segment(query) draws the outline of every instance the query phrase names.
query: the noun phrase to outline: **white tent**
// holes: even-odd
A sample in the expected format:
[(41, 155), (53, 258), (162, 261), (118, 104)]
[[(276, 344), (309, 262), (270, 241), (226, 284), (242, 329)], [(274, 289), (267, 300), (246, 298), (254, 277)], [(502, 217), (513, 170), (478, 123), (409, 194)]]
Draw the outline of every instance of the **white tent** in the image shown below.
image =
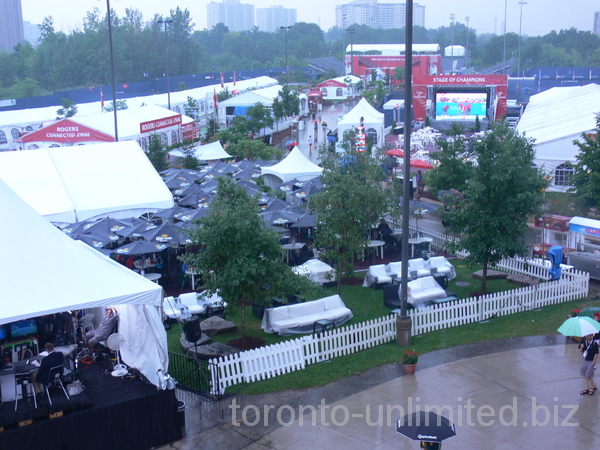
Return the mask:
[(125, 345), (121, 352), (124, 362), (139, 369), (155, 386), (162, 381), (158, 372), (160, 368), (165, 375), (168, 365), (166, 334), (160, 316), (162, 293), (161, 287), (103, 255), (80, 241), (74, 241), (42, 217), (0, 179), (0, 212), (3, 219), (0, 223), (0, 232), (3, 237), (3, 256), (0, 260), (0, 325), (20, 320), (63, 311), (116, 305), (120, 316), (119, 331), (125, 337)]
[[(223, 148), (219, 140), (208, 144), (196, 146), (192, 149), (193, 151), (193, 156), (197, 159), (203, 161), (209, 161), (228, 158), (233, 157), (227, 153)], [(176, 149), (168, 153), (173, 157), (180, 158), (185, 157), (183, 153), (180, 149)]]
[(374, 146), (382, 148), (384, 140), (384, 114), (379, 112), (369, 104), (367, 100), (362, 98), (356, 106), (343, 117), (341, 121), (338, 122), (338, 136), (343, 139), (344, 132), (360, 125), (361, 118), (363, 118), (367, 136), (371, 135), (374, 139)]
[(281, 161), (275, 165), (261, 168), (263, 179), (266, 185), (272, 188), (295, 178), (301, 181), (305, 181), (321, 175), (322, 168), (313, 163), (296, 147)]
[(4, 181), (40, 214), (52, 222), (71, 223), (105, 215), (118, 218), (138, 216), (146, 212), (173, 207), (172, 195), (136, 141), (125, 141), (85, 146), (53, 148), (18, 152), (0, 152), (0, 178)]
[(579, 150), (573, 143), (574, 139), (581, 140), (581, 133), (591, 133), (596, 127), (595, 117), (600, 111), (600, 86), (596, 84), (589, 84), (584, 86), (568, 87), (557, 87), (532, 96), (526, 109), (517, 126), (517, 132), (524, 133), (527, 138), (535, 139), (536, 158), (534, 162), (539, 167), (543, 167), (545, 172), (553, 179), (549, 190), (563, 191), (569, 187), (563, 184), (564, 178), (560, 167), (567, 162), (574, 164)]

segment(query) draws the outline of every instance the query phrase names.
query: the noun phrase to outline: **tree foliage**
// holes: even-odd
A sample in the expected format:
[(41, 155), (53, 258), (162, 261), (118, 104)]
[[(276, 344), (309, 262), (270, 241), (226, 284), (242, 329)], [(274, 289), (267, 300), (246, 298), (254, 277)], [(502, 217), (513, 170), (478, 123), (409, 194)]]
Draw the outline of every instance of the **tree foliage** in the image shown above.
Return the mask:
[(353, 262), (355, 255), (362, 257), (366, 247), (370, 230), (386, 210), (388, 201), (393, 200), (386, 192), (383, 184), (380, 163), (365, 152), (350, 151), (341, 157), (322, 148), (320, 154), (323, 170), (321, 177), (324, 187), (320, 192), (310, 197), (309, 208), (318, 215), (319, 226), (315, 235), (315, 245), (324, 249), (323, 258), (335, 265), (339, 294), (342, 275), (353, 270)]
[(61, 98), (61, 107), (57, 111), (57, 119), (60, 119), (72, 117), (76, 115), (78, 110), (76, 103), (71, 100), (67, 98)]
[(275, 120), (279, 120), (285, 117), (291, 117), (300, 113), (300, 102), (298, 92), (291, 89), (288, 85), (284, 85), (282, 89), (279, 91), (278, 96), (273, 102), (272, 107)]
[(278, 234), (270, 229), (258, 214), (259, 208), (257, 201), (249, 197), (245, 189), (234, 185), (233, 181), (226, 177), (220, 177), (216, 196), (210, 207), (209, 215), (201, 219), (200, 225), (192, 230), (190, 237), (194, 245), (202, 245), (202, 251), (187, 255), (185, 260), (191, 267), (205, 274), (204, 279), (207, 290), (213, 293), (217, 292), (228, 303), (240, 306), (242, 310), (242, 337), (246, 339), (246, 307), (253, 303), (264, 304), (267, 298), (292, 294), (309, 289), (308, 279), (295, 275), (289, 266), (284, 264)]
[(542, 204), (542, 191), (548, 186), (541, 170), (533, 166), (535, 152), (532, 141), (509, 129), (505, 123), (493, 127), (491, 131), (472, 145), (472, 153), (478, 163), (476, 169), (469, 179), (464, 192), (465, 199), (458, 202), (457, 207), (450, 210), (447, 216), (450, 231), (457, 233), (460, 238), (459, 247), (468, 252), (467, 262), (483, 265), (483, 277), (480, 291), (485, 293), (488, 267), (492, 267), (504, 258), (528, 254), (524, 241), (528, 216), (538, 212)]
[(167, 153), (167, 149), (163, 148), (159, 134), (155, 133), (151, 135), (150, 134), (148, 150), (147, 153), (148, 158), (158, 173), (168, 168), (168, 164), (166, 160)]
[(582, 133), (581, 138), (572, 142), (580, 149), (576, 157), (577, 162), (573, 168), (573, 176), (572, 180), (573, 188), (570, 190), (575, 193), (576, 204), (588, 215), (598, 216), (598, 211), (600, 208), (600, 144), (599, 140), (600, 132), (600, 113), (596, 117), (596, 127), (593, 133)]

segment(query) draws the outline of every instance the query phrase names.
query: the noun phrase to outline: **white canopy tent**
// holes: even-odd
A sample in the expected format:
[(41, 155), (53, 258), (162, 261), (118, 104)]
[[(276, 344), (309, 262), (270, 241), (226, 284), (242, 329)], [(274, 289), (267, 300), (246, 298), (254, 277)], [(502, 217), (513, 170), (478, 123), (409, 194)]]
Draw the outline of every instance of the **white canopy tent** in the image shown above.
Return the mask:
[(85, 146), (53, 148), (16, 152), (0, 152), (0, 178), (40, 214), (52, 222), (69, 223), (86, 220), (94, 217), (107, 216), (118, 218), (138, 216), (146, 212), (169, 208), (174, 204), (172, 195), (136, 141), (125, 141)]
[(591, 133), (596, 127), (595, 117), (600, 110), (600, 86), (596, 84), (589, 84), (584, 86), (568, 87), (557, 87), (532, 96), (526, 109), (517, 126), (517, 132), (535, 140), (536, 157), (534, 163), (539, 167), (543, 167), (545, 171), (552, 179), (549, 191), (564, 191), (570, 187), (564, 183), (565, 177), (562, 171), (565, 163), (575, 164), (579, 149), (573, 144), (573, 140), (581, 140), (581, 133)]
[[(201, 161), (210, 161), (229, 158), (233, 158), (223, 148), (219, 140), (204, 145), (200, 145), (193, 147), (193, 156), (197, 159)], [(176, 149), (169, 152), (170, 157), (182, 158), (185, 156), (180, 149)]]
[(295, 147), (282, 161), (275, 165), (261, 168), (263, 179), (266, 185), (272, 188), (295, 178), (301, 181), (305, 181), (321, 175), (322, 168), (315, 164), (305, 157), (298, 147)]
[(80, 241), (74, 241), (41, 216), (0, 179), (0, 211), (3, 219), (0, 223), (0, 232), (3, 237), (2, 247), (4, 256), (0, 261), (0, 325), (20, 320), (59, 312), (97, 307), (116, 306), (120, 317), (119, 332), (125, 337), (125, 345), (121, 351), (123, 361), (141, 371), (156, 386), (164, 382), (159, 371), (166, 375), (168, 366), (168, 356), (166, 334), (161, 322), (160, 307), (162, 300), (162, 291), (161, 287), (103, 255)]
[(361, 118), (363, 118), (367, 136), (372, 135), (374, 138), (374, 146), (381, 148), (384, 142), (384, 114), (379, 112), (369, 104), (367, 100), (362, 98), (356, 106), (343, 117), (341, 121), (338, 122), (338, 136), (343, 139), (344, 132), (360, 125)]

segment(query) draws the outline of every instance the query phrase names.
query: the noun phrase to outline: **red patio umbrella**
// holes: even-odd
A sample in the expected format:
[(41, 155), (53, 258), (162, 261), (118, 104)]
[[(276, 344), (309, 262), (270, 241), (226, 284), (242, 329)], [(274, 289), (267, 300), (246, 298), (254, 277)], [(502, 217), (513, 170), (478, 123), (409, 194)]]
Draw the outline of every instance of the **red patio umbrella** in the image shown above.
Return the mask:
[(388, 155), (394, 156), (397, 157), (404, 157), (404, 151), (400, 149), (393, 149), (388, 151)]
[(433, 169), (433, 165), (422, 160), (418, 159), (411, 159), (410, 162), (410, 166), (414, 168), (421, 169)]

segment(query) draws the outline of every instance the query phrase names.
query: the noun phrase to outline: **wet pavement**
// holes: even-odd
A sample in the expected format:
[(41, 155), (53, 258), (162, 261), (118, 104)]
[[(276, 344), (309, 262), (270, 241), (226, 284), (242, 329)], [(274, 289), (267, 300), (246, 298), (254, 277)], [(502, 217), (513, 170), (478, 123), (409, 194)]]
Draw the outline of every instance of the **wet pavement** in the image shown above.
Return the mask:
[(291, 391), (260, 395), (238, 395), (213, 403), (180, 391), (178, 396), (187, 402), (186, 419), (187, 438), (162, 448), (191, 449), (241, 449), (336, 448), (357, 449), (418, 448), (418, 444), (396, 433), (396, 420), (406, 413), (436, 408), (455, 423), (457, 436), (444, 442), (443, 449), (486, 448), (596, 448), (600, 443), (600, 426), (598, 422), (600, 395), (578, 395), (583, 385), (578, 373), (580, 354), (575, 343), (559, 335), (510, 339), (458, 346), (421, 355), (415, 375), (406, 375), (401, 364), (388, 364), (316, 389)]

